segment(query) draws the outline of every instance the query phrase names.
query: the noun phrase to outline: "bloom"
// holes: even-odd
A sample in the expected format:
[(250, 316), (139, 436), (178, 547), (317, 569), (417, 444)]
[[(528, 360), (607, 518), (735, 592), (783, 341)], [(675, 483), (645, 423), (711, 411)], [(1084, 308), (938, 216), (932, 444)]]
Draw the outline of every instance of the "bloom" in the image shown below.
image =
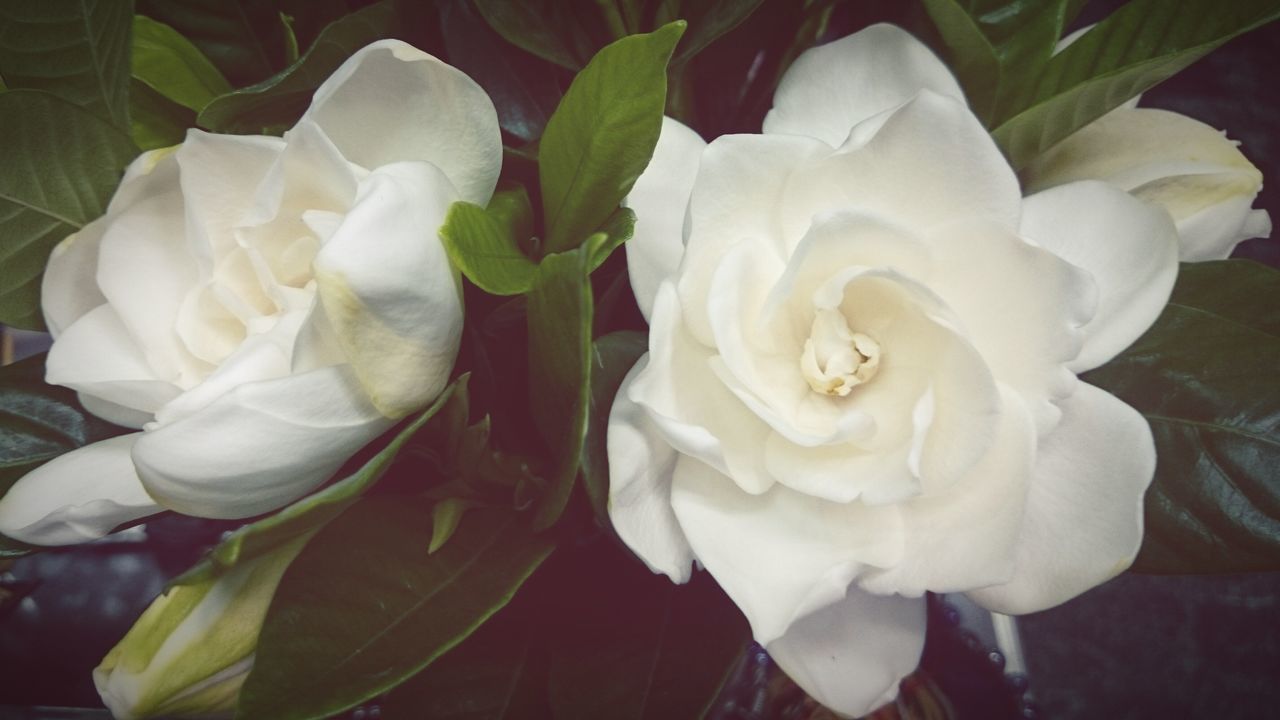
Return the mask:
[(0, 533), (36, 544), (74, 543), (99, 537), (120, 524), (166, 508), (201, 517), (240, 518), (266, 512), (300, 497), (330, 477), (355, 451), (443, 390), (457, 354), (462, 320), (460, 285), (436, 232), (453, 200), (487, 203), (501, 165), (501, 142), (495, 110), (483, 91), (461, 72), (400, 41), (379, 41), (357, 52), (318, 89), (306, 114), (283, 138), (217, 135), (191, 130), (182, 146), (145, 153), (130, 166), (105, 215), (65, 240), (51, 256), (43, 282), (42, 307), (55, 341), (47, 359), (47, 381), (74, 388), (90, 411), (110, 421), (140, 430), (60, 456), (22, 478), (0, 502)]
[(1115, 356), (1150, 326), (1166, 302), (1177, 271), (1177, 233), (1166, 212), (1101, 182), (1069, 183), (1023, 199), (1015, 174), (965, 103), (953, 76), (926, 47), (898, 28), (882, 24), (801, 55), (782, 80), (760, 135), (729, 135), (707, 143), (668, 119), (652, 162), (629, 201), (639, 220), (628, 253), (633, 288), (650, 324), (649, 351), (622, 383), (609, 419), (610, 516), (620, 536), (651, 568), (684, 582), (696, 558), (744, 612), (756, 637), (797, 682), (824, 704), (846, 715), (864, 714), (895, 695), (897, 681), (917, 665), (924, 639), (924, 591), (965, 592), (993, 611), (1028, 612), (1053, 606), (1119, 573), (1132, 561), (1141, 540), (1141, 499), (1154, 473), (1154, 445), (1146, 420), (1123, 402), (1075, 377)]
[(312, 536), (310, 532), (235, 567), (220, 577), (174, 588), (157, 598), (116, 646), (108, 652), (93, 674), (96, 689), (117, 720), (158, 716), (207, 716), (230, 713), (235, 707), (240, 689), (252, 668), (257, 641), (272, 597), (286, 569)]
[(1262, 187), (1262, 174), (1222, 132), (1187, 116), (1160, 109), (1121, 107), (1092, 122), (1037, 158), (1023, 173), (1028, 193), (1079, 180), (1094, 179), (1106, 181), (1141, 198), (1165, 207), (1175, 221), (1180, 235), (1182, 261), (1200, 261), (1226, 258), (1241, 240), (1270, 237), (1272, 221), (1265, 210), (1251, 208)]

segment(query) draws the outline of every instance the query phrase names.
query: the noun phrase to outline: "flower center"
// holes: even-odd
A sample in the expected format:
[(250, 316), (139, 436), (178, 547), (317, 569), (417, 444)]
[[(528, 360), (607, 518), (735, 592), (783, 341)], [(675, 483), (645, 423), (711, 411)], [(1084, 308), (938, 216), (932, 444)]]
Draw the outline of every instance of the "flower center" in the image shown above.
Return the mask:
[(818, 309), (800, 360), (801, 373), (814, 391), (828, 395), (845, 397), (857, 386), (874, 378), (880, 364), (881, 350), (879, 343), (869, 336), (851, 330), (844, 315), (835, 309)]

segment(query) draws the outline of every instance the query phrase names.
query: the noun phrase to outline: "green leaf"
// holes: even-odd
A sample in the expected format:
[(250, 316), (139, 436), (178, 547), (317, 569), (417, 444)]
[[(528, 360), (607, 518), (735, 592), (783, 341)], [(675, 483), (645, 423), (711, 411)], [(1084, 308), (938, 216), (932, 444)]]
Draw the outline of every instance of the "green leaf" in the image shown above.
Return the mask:
[(286, 572), (273, 599), (259, 639), (254, 668), (242, 688), (237, 718), (283, 720), (329, 717), (391, 689), (458, 644), (505, 604), (551, 551), (554, 543), (529, 531), (524, 517), (510, 510), (486, 509), (470, 512), (449, 542), (435, 554), (427, 554), (432, 516), (426, 506), (403, 498), (366, 498), (319, 531)]
[(635, 227), (636, 217), (635, 212), (628, 208), (618, 208), (607, 218), (600, 228), (588, 238), (587, 245), (593, 248), (590, 264), (589, 272), (593, 272), (597, 269), (608, 259), (612, 252), (633, 236)]
[(92, 443), (122, 434), (125, 430), (97, 418), (84, 409), (73, 390), (44, 383), (44, 355), (37, 355), (0, 368), (0, 496), (7, 492), (14, 482), (31, 470), (60, 455)]
[(213, 64), (189, 41), (171, 27), (144, 16), (135, 16), (133, 23), (133, 36), (131, 70), (133, 77), (164, 97), (186, 108), (198, 112), (217, 96), (230, 92), (232, 88)]
[(749, 16), (762, 4), (762, 0), (662, 0), (657, 12), (659, 23), (677, 19), (685, 20), (689, 27), (679, 50), (670, 63), (676, 65), (687, 61), (719, 37), (732, 30)]
[(477, 504), (464, 499), (451, 497), (441, 500), (435, 504), (432, 510), (432, 533), (428, 549), (428, 554), (433, 554), (446, 544), (456, 531), (459, 524), (466, 511), (473, 508)]
[(469, 0), (446, 0), (436, 4), (449, 62), (475, 80), (493, 100), (501, 129), (526, 142), (536, 140), (541, 134), (561, 95), (558, 77), (562, 70), (507, 43), (481, 18)]
[(990, 2), (965, 2), (961, 0), (924, 0), (924, 4), (950, 51), (953, 69), (964, 88), (967, 99), (977, 115), (989, 126), (1009, 102), (1039, 76), (1051, 56), (1071, 12), (1067, 0), (997, 0)]
[(577, 247), (613, 212), (649, 162), (661, 128), (666, 92), (666, 67), (674, 47), (684, 31), (685, 24), (678, 20), (652, 33), (624, 38), (602, 49), (576, 77), (546, 127), (539, 146), (539, 173), (547, 231), (546, 248), (553, 253)]
[[(6, 2), (0, 5), (0, 68), (8, 87), (47, 91), (84, 108), (122, 130), (128, 130), (129, 37), (132, 12), (132, 0), (39, 0), (30, 2)], [(17, 136), (6, 134), (5, 139), (11, 143)]]
[(1132, 0), (1047, 63), (1037, 82), (1027, 85), (1025, 99), (1011, 103), (1007, 117), (1001, 117), (993, 135), (1016, 169), (1021, 169), (1036, 156), (1080, 128), (1179, 71), (1232, 38), (1280, 17), (1280, 5), (1274, 0), (1238, 0), (1228, 3), (1210, 3), (1197, 0)]
[(0, 265), (5, 269), (0, 278), (0, 323), (27, 329), (44, 329), (39, 307), (40, 282), (48, 256), (56, 244), (101, 214), (119, 181), (123, 169), (138, 152), (128, 136), (113, 125), (82, 108), (49, 93), (31, 90), (13, 90), (0, 94), (0, 137), (7, 139), (4, 162), (0, 163)]
[(545, 720), (548, 716), (545, 698), (545, 680), (535, 644), (535, 624), (539, 619), (524, 600), (528, 589), (523, 589), (512, 603), (497, 613), (468, 638), (434, 662), (423, 671), (391, 691), (381, 704), (383, 720)]
[(591, 338), (593, 299), (589, 276), (589, 263), (596, 247), (587, 245), (572, 251), (548, 255), (539, 265), (535, 287), (528, 295), (529, 389), (533, 414), (544, 442), (552, 451), (553, 466), (549, 477), (550, 485), (536, 510), (535, 527), (542, 530), (554, 523), (568, 502), (576, 476), (584, 441), (590, 397)]
[[(265, 518), (240, 527), (211, 550), (205, 558), (173, 581), (170, 585), (185, 585), (196, 584), (225, 573), (243, 561), (259, 557), (295, 537), (330, 522), (350, 507), (386, 473), (404, 446), (438, 415), (447, 425), (458, 421), (456, 411), (459, 406), (463, 408), (461, 421), (465, 423), (467, 399), (467, 376), (464, 375), (447, 387), (431, 405), (399, 431), (389, 443), (353, 473)], [(452, 432), (452, 428), (445, 427), (445, 433)]]
[(602, 546), (595, 556), (578, 561), (585, 569), (563, 591), (564, 618), (550, 644), (548, 673), (550, 702), (556, 720), (608, 718), (615, 720), (665, 720), (669, 718), (701, 718), (707, 713), (752, 638), (744, 617), (706, 572), (696, 572), (688, 585), (675, 585), (665, 576), (655, 574), (605, 541), (596, 543)]
[(395, 23), (395, 12), (390, 2), (380, 2), (335, 21), (324, 29), (314, 43), (298, 61), (271, 77), (257, 84), (219, 97), (207, 105), (199, 114), (198, 121), (200, 125), (214, 131), (229, 133), (261, 133), (264, 129), (291, 126), (303, 113), (310, 103), (314, 92), (346, 59), (369, 43), (390, 36)]
[(1169, 305), (1154, 326), (1127, 351), (1083, 379), (1108, 390), (1146, 415), (1156, 440), (1157, 464), (1155, 479), (1146, 496), (1144, 543), (1134, 567), (1140, 571), (1162, 573), (1280, 571), (1280, 385), (1275, 381), (1280, 359), (1280, 271), (1243, 259), (1183, 265)]
[(285, 40), (274, 3), (261, 0), (138, 0), (138, 13), (166, 24), (191, 41), (220, 71), (231, 84), (238, 87), (258, 82), (285, 65)]
[(607, 427), (609, 414), (616, 394), (625, 376), (648, 348), (647, 336), (641, 331), (618, 331), (597, 339), (593, 344), (590, 380), (591, 387), (589, 420), (581, 464), (585, 489), (597, 518), (605, 527), (609, 526), (607, 507), (609, 492), (607, 449)]
[(493, 29), (510, 43), (534, 55), (571, 70), (582, 68), (582, 59), (579, 55), (579, 48), (562, 38), (562, 32), (571, 36), (583, 34), (572, 12), (565, 13), (563, 4), (548, 0), (537, 2), (502, 0), (474, 0), (475, 7)]
[(297, 61), (300, 56), (300, 50), (297, 38), (293, 28), (293, 18), (284, 12), (280, 12), (279, 15), (283, 30), (285, 41), (285, 57), (286, 63), (291, 64)]
[(456, 202), (451, 206), (440, 235), (450, 257), (468, 279), (488, 293), (503, 296), (527, 293), (533, 286), (538, 266), (521, 250), (520, 243), (532, 234), (532, 212), (526, 192), (521, 188), (496, 193), (486, 209), (464, 201)]
[(181, 143), (185, 138), (187, 129), (195, 125), (196, 116), (194, 112), (167, 99), (154, 90), (135, 78), (131, 82), (130, 100), (131, 136), (136, 146), (144, 151), (168, 147)]

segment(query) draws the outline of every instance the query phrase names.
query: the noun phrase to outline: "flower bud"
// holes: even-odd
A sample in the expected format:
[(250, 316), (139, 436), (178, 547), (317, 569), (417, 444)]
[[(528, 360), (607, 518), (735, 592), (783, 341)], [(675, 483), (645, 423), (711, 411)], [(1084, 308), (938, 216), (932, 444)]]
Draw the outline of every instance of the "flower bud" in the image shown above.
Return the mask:
[(156, 717), (203, 717), (230, 716), (235, 707), (242, 684), (252, 668), (257, 640), (270, 602), (285, 570), (311, 536), (306, 534), (261, 557), (243, 562), (222, 576), (175, 587), (157, 598), (116, 646), (105, 657), (92, 675), (99, 694), (117, 720)]
[(1240, 241), (1270, 236), (1271, 224), (1267, 211), (1251, 207), (1262, 186), (1262, 174), (1222, 132), (1184, 115), (1164, 110), (1122, 107), (1096, 120), (1039, 156), (1023, 173), (1026, 195), (1077, 180), (1103, 180), (1168, 210), (1178, 228), (1181, 261), (1200, 261), (1226, 258)]

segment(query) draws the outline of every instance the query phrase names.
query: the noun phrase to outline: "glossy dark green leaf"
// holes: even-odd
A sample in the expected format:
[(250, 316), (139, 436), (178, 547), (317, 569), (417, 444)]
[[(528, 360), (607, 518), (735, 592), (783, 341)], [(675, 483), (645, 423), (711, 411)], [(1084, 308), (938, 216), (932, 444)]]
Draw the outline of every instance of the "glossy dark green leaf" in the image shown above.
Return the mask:
[(575, 21), (573, 9), (553, 0), (522, 1), (518, 0), (474, 0), (475, 7), (491, 27), (510, 43), (534, 55), (571, 70), (580, 69), (589, 55), (582, 55), (573, 40), (574, 35), (583, 35), (582, 27)]
[(431, 515), (428, 505), (399, 498), (366, 498), (320, 530), (286, 572), (273, 599), (259, 639), (254, 668), (241, 691), (238, 719), (295, 720), (329, 717), (391, 689), (458, 644), (511, 599), (512, 595), (553, 549), (551, 540), (531, 533), (526, 517), (510, 510), (486, 509), (469, 512), (450, 541), (433, 555), (427, 552), (431, 534)]
[(261, 520), (240, 527), (211, 550), (207, 556), (189, 570), (170, 583), (174, 585), (195, 584), (224, 573), (242, 562), (262, 555), (295, 537), (325, 524), (342, 514), (385, 474), (406, 444), (433, 419), (439, 417), (447, 423), (457, 423), (457, 407), (463, 408), (461, 420), (465, 422), (467, 399), (467, 376), (463, 376), (452, 384), (425, 410), (395, 434), (390, 442), (351, 474)]
[(212, 101), (199, 113), (199, 124), (215, 132), (260, 134), (265, 129), (291, 126), (306, 110), (316, 89), (350, 56), (369, 43), (390, 36), (395, 26), (395, 12), (390, 2), (382, 2), (368, 7), (337, 20), (328, 26), (299, 60), (275, 75), (255, 85), (231, 92)]
[(164, 97), (188, 109), (198, 112), (217, 96), (230, 92), (232, 88), (215, 66), (188, 40), (169, 26), (144, 16), (135, 16), (133, 24), (131, 63), (131, 73), (133, 77)]
[(948, 48), (953, 70), (963, 86), (970, 105), (978, 116), (988, 124), (1043, 71), (1059, 39), (1072, 11), (1067, 0), (997, 0), (993, 2), (967, 2), (963, 0), (923, 0), (927, 9)]
[[(0, 71), (10, 89), (22, 88), (47, 91), (84, 108), (125, 132), (129, 128), (128, 99), (130, 28), (133, 8), (131, 0), (38, 0), (30, 2), (6, 2), (0, 5)], [(5, 134), (10, 143), (15, 136)]]
[(1156, 478), (1146, 496), (1144, 544), (1134, 567), (1139, 571), (1167, 573), (1269, 571), (1280, 570), (1280, 385), (1276, 381), (1280, 358), (1280, 271), (1244, 259), (1183, 265), (1169, 305), (1154, 326), (1130, 348), (1103, 367), (1085, 375), (1083, 379), (1110, 391), (1144, 414), (1151, 425), (1157, 448)]
[(688, 30), (672, 60), (672, 65), (685, 62), (721, 36), (730, 31), (754, 12), (761, 4), (763, 0), (661, 0), (656, 11), (655, 23), (660, 24), (683, 18), (688, 24)]
[(607, 426), (609, 414), (616, 394), (625, 376), (648, 349), (648, 342), (644, 333), (635, 331), (618, 331), (599, 338), (593, 343), (592, 353), (590, 411), (581, 467), (585, 489), (598, 519), (603, 523), (608, 523), (607, 508), (609, 489), (607, 450)]
[(591, 337), (593, 302), (589, 273), (594, 245), (585, 245), (576, 250), (548, 255), (539, 266), (534, 288), (528, 295), (529, 391), (534, 417), (543, 440), (552, 453), (551, 483), (536, 510), (535, 527), (543, 530), (558, 519), (569, 499), (577, 473), (585, 435), (590, 396)]
[(539, 173), (547, 231), (546, 248), (556, 253), (577, 247), (610, 216), (649, 162), (660, 131), (665, 103), (667, 62), (686, 25), (676, 21), (652, 33), (627, 37), (602, 49), (576, 77), (546, 127), (539, 145)]
[(271, 0), (138, 0), (138, 13), (170, 26), (193, 43), (220, 71), (233, 86), (244, 86), (264, 79), (285, 65), (285, 39), (275, 2)]
[(434, 662), (423, 671), (391, 691), (381, 704), (383, 720), (544, 720), (549, 716), (545, 700), (545, 680), (535, 644), (535, 628), (538, 618), (522, 600), (527, 589), (522, 588), (519, 596), (509, 605), (497, 613), (468, 638)]
[(131, 138), (140, 150), (146, 151), (176, 145), (185, 139), (187, 129), (195, 126), (196, 113), (166, 98), (136, 78), (131, 81), (130, 102)]
[(600, 541), (596, 558), (584, 558), (578, 563), (590, 568), (564, 590), (562, 624), (551, 638), (548, 674), (550, 703), (556, 720), (590, 720), (607, 717), (616, 720), (659, 720), (704, 717), (752, 638), (745, 618), (706, 572), (696, 572), (688, 585), (676, 585), (666, 576), (654, 574), (607, 541)]
[(556, 79), (564, 71), (504, 41), (479, 15), (470, 0), (442, 0), (437, 7), (449, 62), (475, 80), (493, 100), (501, 128), (524, 142), (536, 140), (542, 133), (561, 96), (561, 88)]
[(1228, 3), (1211, 3), (1198, 0), (1133, 0), (1096, 26), (1062, 52), (1050, 59), (1036, 82), (1028, 84), (1022, 98), (1011, 102), (992, 133), (1016, 169), (1023, 167), (1032, 159), (1076, 130), (1174, 74), (1232, 38), (1280, 17), (1280, 4), (1273, 0), (1234, 0)]
[(44, 355), (38, 355), (0, 368), (0, 497), (23, 475), (57, 456), (86, 445), (127, 432), (90, 414), (79, 402), (73, 390), (44, 383)]
[(7, 141), (4, 158), (0, 165), (0, 267), (0, 323), (27, 329), (44, 329), (39, 307), (40, 282), (49, 255), (57, 243), (103, 213), (127, 163), (138, 153), (126, 132), (87, 110), (51, 94), (33, 90), (9, 90), (0, 95), (0, 136)]
[(483, 290), (494, 295), (516, 295), (528, 292), (534, 284), (538, 266), (521, 250), (520, 243), (530, 236), (532, 229), (532, 213), (527, 195), (523, 188), (496, 193), (486, 209), (464, 201), (456, 202), (451, 206), (440, 236), (451, 258), (466, 277)]

